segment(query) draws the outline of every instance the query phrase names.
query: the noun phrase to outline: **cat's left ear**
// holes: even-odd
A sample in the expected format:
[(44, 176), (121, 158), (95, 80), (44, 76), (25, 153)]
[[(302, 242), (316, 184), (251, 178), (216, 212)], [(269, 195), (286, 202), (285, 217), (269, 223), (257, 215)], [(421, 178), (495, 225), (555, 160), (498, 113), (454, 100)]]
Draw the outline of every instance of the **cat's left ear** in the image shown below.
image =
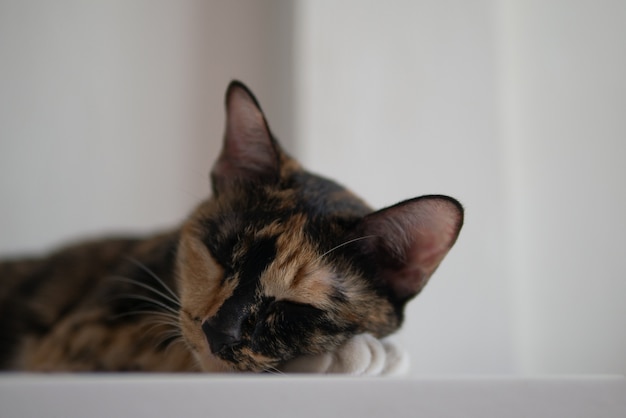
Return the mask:
[(242, 83), (238, 81), (232, 81), (229, 86), (226, 93), (226, 126), (222, 151), (212, 170), (211, 174), (214, 190), (217, 193), (238, 183), (251, 183), (274, 182), (278, 180), (280, 171), (279, 162), (279, 153), (264, 115), (256, 99), (250, 90)]
[(401, 302), (407, 301), (418, 294), (426, 284), (456, 240), (463, 223), (463, 208), (459, 202), (447, 196), (424, 196), (414, 199), (408, 200), (373, 213), (363, 218), (358, 227), (359, 236), (372, 236), (360, 241), (365, 254), (377, 263), (380, 276), (395, 298)]

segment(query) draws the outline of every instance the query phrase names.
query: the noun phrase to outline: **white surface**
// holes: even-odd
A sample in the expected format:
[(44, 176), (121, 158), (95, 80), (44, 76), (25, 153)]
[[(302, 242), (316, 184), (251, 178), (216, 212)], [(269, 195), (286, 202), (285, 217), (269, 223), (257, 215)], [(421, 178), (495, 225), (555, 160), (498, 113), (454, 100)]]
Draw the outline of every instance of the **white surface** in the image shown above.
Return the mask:
[(324, 418), (333, 417), (438, 417), (442, 418), (461, 417), (499, 418), (536, 417), (563, 418), (623, 418), (626, 414), (626, 383), (623, 378), (467, 379), (404, 379), (328, 377), (324, 378), (263, 376), (258, 377), (131, 375), (41, 377), (43, 376), (0, 376), (0, 415), (4, 418), (45, 416), (50, 417), (136, 417), (215, 417), (232, 416)]
[(626, 230), (626, 117), (626, 1), (519, 0), (502, 2), (500, 31), (502, 133), (505, 147), (504, 172), (507, 182), (511, 252), (507, 275), (512, 281), (511, 291), (515, 312), (516, 345), (519, 369), (527, 373), (626, 373), (626, 282), (625, 278)]

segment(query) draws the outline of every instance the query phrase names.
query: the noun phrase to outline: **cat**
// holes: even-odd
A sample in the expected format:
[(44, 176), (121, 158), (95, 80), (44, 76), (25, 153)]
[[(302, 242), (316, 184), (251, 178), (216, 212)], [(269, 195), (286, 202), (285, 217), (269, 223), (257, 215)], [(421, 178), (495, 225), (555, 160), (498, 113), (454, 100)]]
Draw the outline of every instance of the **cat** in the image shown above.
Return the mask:
[(51, 371), (156, 371), (259, 372), (276, 370), (290, 360), (332, 351), (357, 334), (368, 333), (379, 339), (398, 330), (403, 322), (405, 304), (420, 292), (456, 240), (463, 223), (463, 206), (453, 198), (440, 195), (421, 196), (374, 212), (363, 200), (335, 182), (307, 171), (278, 144), (253, 93), (243, 84), (233, 80), (226, 91), (226, 124), (222, 150), (211, 171), (212, 193), (176, 229), (145, 238), (109, 238), (67, 246), (45, 257), (7, 260), (0, 263), (0, 368), (6, 370)]

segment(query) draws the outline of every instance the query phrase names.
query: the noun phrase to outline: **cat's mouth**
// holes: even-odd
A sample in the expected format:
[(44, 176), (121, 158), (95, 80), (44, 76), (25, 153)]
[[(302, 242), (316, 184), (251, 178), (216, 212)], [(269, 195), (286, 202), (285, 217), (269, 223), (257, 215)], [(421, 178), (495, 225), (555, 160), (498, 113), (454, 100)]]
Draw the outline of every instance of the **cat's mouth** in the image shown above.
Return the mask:
[(209, 372), (241, 372), (258, 373), (274, 369), (284, 361), (279, 358), (272, 357), (259, 353), (251, 348), (251, 343), (245, 339), (231, 342), (227, 344), (211, 341), (206, 334), (202, 334), (201, 341), (194, 345), (194, 352), (202, 370)]

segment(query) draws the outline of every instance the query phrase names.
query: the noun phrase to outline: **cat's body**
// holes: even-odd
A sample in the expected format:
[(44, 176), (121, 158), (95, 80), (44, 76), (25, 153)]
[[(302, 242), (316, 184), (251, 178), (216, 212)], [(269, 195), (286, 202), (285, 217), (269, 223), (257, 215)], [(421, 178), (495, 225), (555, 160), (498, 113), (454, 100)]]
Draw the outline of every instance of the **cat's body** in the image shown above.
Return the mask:
[(45, 258), (9, 261), (0, 264), (0, 369), (46, 371), (103, 371), (107, 370), (130, 371), (181, 371), (198, 369), (190, 352), (181, 344), (172, 344), (174, 335), (168, 335), (172, 327), (161, 322), (174, 320), (167, 309), (142, 298), (154, 300), (176, 310), (177, 305), (130, 280), (134, 280), (163, 292), (168, 293), (152, 275), (157, 275), (168, 286), (175, 289), (174, 268), (178, 233), (169, 233), (145, 239), (108, 239), (78, 244), (61, 249)]
[(464, 217), (459, 203), (445, 196), (430, 196), (409, 200), (376, 212), (342, 186), (303, 170), (274, 140), (256, 100), (244, 86), (234, 81), (226, 93), (227, 120), (224, 147), (212, 171), (213, 196), (204, 202), (175, 231), (143, 239), (106, 239), (65, 248), (45, 258), (0, 262), (0, 368), (22, 370), (253, 371), (271, 370), (296, 357), (331, 351), (358, 333), (370, 333), (379, 338), (396, 331), (403, 321), (403, 306), (422, 289), (457, 237)]

